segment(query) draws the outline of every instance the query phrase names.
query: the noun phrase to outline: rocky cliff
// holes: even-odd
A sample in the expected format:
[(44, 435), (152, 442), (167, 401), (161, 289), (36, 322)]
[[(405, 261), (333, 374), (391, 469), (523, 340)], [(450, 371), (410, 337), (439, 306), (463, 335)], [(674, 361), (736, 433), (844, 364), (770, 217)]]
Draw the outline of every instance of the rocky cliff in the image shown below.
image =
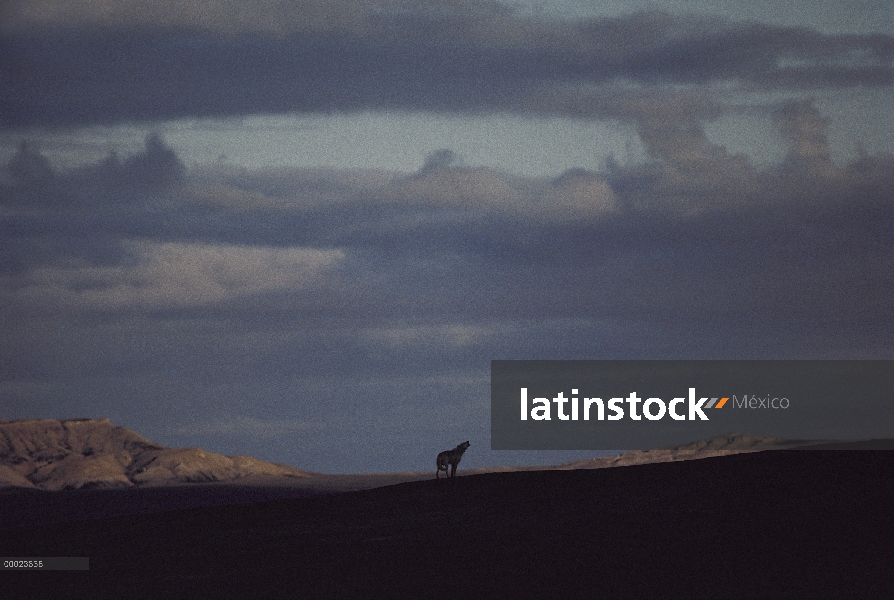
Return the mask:
[(108, 419), (78, 419), (74, 420), (36, 420), (0, 421), (0, 487), (19, 487), (55, 490), (91, 487), (119, 487), (161, 485), (197, 482), (231, 481), (255, 475), (297, 478), (308, 477), (309, 473), (286, 466), (266, 462), (246, 456), (225, 456), (195, 448), (169, 448), (155, 443), (126, 428), (113, 425)]

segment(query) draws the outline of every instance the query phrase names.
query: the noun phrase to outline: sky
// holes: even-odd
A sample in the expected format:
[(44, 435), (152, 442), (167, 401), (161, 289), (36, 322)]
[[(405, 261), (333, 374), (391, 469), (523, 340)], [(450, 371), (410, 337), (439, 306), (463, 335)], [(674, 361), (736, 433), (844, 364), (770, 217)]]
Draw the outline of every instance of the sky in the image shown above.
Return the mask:
[[(554, 463), (597, 453), (490, 451), (490, 361), (497, 359), (893, 359), (894, 344), (894, 8), (885, 1), (680, 2), (288, 0), (6, 0), (0, 11), (0, 419), (104, 417), (166, 445), (241, 454), (325, 473), (432, 470), (435, 454), (470, 439), (463, 467)], [(817, 437), (893, 436), (889, 423), (875, 422), (832, 431), (779, 432)]]

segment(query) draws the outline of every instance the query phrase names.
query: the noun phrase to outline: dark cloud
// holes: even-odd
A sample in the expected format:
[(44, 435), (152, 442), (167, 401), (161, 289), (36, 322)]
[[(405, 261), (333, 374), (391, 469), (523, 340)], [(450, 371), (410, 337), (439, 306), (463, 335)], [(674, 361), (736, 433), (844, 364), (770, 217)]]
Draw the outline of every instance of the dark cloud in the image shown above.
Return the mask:
[[(225, 116), (273, 112), (407, 109), (425, 111), (512, 111), (611, 116), (624, 115), (624, 105), (600, 103), (592, 94), (592, 85), (626, 81), (650, 85), (733, 82), (750, 89), (821, 89), (860, 85), (885, 86), (894, 83), (894, 38), (882, 35), (827, 35), (808, 30), (679, 18), (660, 13), (643, 13), (621, 18), (585, 22), (523, 21), (508, 13), (478, 22), (470, 15), (461, 18), (473, 25), (442, 27), (436, 20), (450, 17), (452, 24), (467, 8), (457, 7), (448, 13), (400, 13), (388, 18), (402, 21), (400, 27), (373, 30), (328, 28), (277, 35), (266, 33), (221, 33), (199, 29), (170, 28), (112, 29), (108, 28), (36, 29), (6, 32), (0, 40), (3, 59), (0, 93), (0, 126), (65, 125), (101, 122), (146, 121), (192, 116)], [(447, 36), (432, 35), (432, 31), (451, 32)]]
[(715, 318), (719, 337), (745, 336), (760, 323), (815, 324), (818, 333), (835, 323), (866, 323), (885, 318), (894, 289), (891, 277), (892, 209), (889, 197), (894, 161), (888, 156), (865, 156), (841, 169), (829, 161), (823, 120), (809, 103), (780, 105), (775, 115), (790, 148), (784, 163), (762, 170), (710, 143), (697, 123), (644, 123), (641, 130), (651, 160), (634, 166), (610, 165), (605, 175), (574, 169), (551, 181), (512, 177), (490, 169), (454, 166), (451, 153), (442, 150), (413, 176), (364, 180), (336, 172), (281, 171), (278, 175), (185, 172), (178, 158), (157, 137), (150, 137), (143, 153), (69, 171), (55, 171), (26, 145), (10, 162), (12, 172), (32, 162), (39, 177), (21, 175), (3, 190), (7, 296), (33, 311), (59, 303), (72, 311), (130, 310), (189, 315), (218, 310), (247, 319), (289, 320), (300, 313), (305, 324), (348, 321), (351, 326), (381, 328), (408, 317), (427, 327), (534, 319), (642, 319), (675, 327)]
[[(120, 244), (123, 239), (176, 234), (177, 226), (172, 224), (168, 204), (176, 196), (185, 175), (185, 167), (177, 155), (156, 134), (147, 136), (144, 150), (124, 159), (111, 155), (101, 162), (66, 171), (53, 169), (48, 159), (25, 141), (6, 166), (7, 181), (0, 183), (0, 206), (4, 210), (0, 220), (0, 246), (3, 250), (0, 273), (25, 272), (38, 266), (73, 260), (82, 260), (91, 265), (106, 265), (120, 262), (127, 254)], [(180, 219), (193, 219), (202, 208), (181, 211)]]
[(722, 28), (718, 31), (695, 31), (652, 47), (634, 52), (622, 62), (636, 77), (673, 81), (738, 80), (766, 88), (807, 87), (819, 88), (854, 85), (859, 81), (866, 85), (890, 85), (892, 81), (891, 59), (894, 55), (894, 40), (886, 36), (829, 35), (801, 28), (782, 28), (758, 24)]
[(454, 152), (448, 149), (441, 149), (427, 156), (420, 174), (441, 168), (445, 168), (456, 162), (457, 158)]
[(7, 166), (7, 170), (17, 185), (27, 188), (38, 188), (52, 181), (54, 176), (53, 169), (48, 159), (39, 152), (31, 148), (28, 142), (23, 140), (16, 155), (12, 158)]
[(57, 173), (47, 158), (26, 141), (22, 141), (17, 152), (10, 160), (4, 169), (10, 176), (6, 185), (0, 189), (0, 204), (23, 206), (35, 203), (83, 208), (88, 205), (110, 205), (121, 204), (138, 192), (157, 192), (177, 185), (184, 177), (186, 170), (182, 161), (158, 134), (152, 133), (145, 140), (143, 150), (122, 160), (114, 153), (99, 163), (64, 173)]

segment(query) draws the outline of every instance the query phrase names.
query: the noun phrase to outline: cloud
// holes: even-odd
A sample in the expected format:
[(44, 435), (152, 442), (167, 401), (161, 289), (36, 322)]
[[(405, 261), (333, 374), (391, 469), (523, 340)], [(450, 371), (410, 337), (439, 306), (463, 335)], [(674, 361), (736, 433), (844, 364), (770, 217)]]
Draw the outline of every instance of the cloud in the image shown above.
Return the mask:
[(31, 147), (27, 141), (23, 140), (20, 145), (17, 154), (12, 157), (6, 169), (17, 184), (25, 188), (39, 187), (52, 180), (54, 176), (54, 171), (48, 159)]
[(540, 204), (540, 210), (546, 218), (572, 221), (612, 213), (619, 210), (618, 201), (613, 191), (603, 176), (581, 169), (574, 169), (568, 171), (549, 183), (543, 192)]
[(396, 182), (387, 188), (383, 195), (400, 203), (415, 204), (423, 204), (480, 209), (494, 209), (507, 208), (520, 202), (520, 194), (504, 175), (490, 169), (482, 168), (452, 168), (448, 166), (434, 166), (427, 162), (423, 169), (414, 176)]
[(337, 29), (344, 32), (362, 33), (376, 27), (376, 34), (386, 37), (405, 35), (408, 29), (422, 29), (435, 39), (443, 39), (457, 33), (465, 38), (487, 35), (493, 37), (498, 27), (503, 26), (502, 38), (508, 43), (524, 34), (525, 25), (528, 29), (543, 25), (532, 18), (520, 15), (508, 4), (486, 0), (471, 2), (467, 0), (341, 0), (334, 2), (327, 0), (211, 0), (201, 3), (172, 0), (6, 0), (4, 8), (4, 29), (11, 30), (58, 26), (100, 26), (124, 28), (153, 27), (193, 28), (220, 33), (233, 34), (250, 32), (283, 35), (295, 33)]
[[(704, 92), (714, 84), (740, 90), (827, 90), (858, 86), (890, 86), (894, 81), (894, 37), (883, 35), (829, 35), (803, 29), (741, 24), (649, 12), (608, 19), (566, 22), (520, 16), (497, 4), (459, 2), (447, 3), (381, 4), (329, 2), (238, 4), (246, 10), (217, 11), (187, 3), (180, 10), (162, 2), (124, 3), (44, 3), (34, 6), (19, 4), (2, 39), (9, 74), (0, 83), (0, 126), (68, 125), (285, 112), (400, 110), (463, 112), (499, 111), (582, 116), (623, 116), (625, 103), (611, 102), (611, 87), (624, 82), (660, 87), (688, 85)], [(626, 102), (634, 101), (638, 94), (627, 94)]]
[[(324, 6), (319, 2), (269, 2), (216, 0), (210, 3), (178, 2), (170, 0), (124, 0), (73, 0), (69, 2), (56, 0), (36, 0), (18, 1), (14, 0), (6, 5), (6, 28), (54, 24), (109, 25), (120, 27), (150, 26), (197, 27), (222, 31), (279, 31), (288, 24), (296, 28), (297, 14), (291, 14), (290, 7), (297, 13), (303, 8), (307, 18), (305, 26), (309, 28), (316, 22), (325, 21)], [(362, 7), (358, 3), (354, 6), (355, 12)], [(329, 12), (335, 14), (338, 10), (333, 7)], [(316, 4), (318, 11), (312, 10)]]
[(550, 182), (511, 176), (491, 169), (452, 166), (457, 159), (450, 150), (441, 150), (427, 158), (424, 166), (412, 176), (398, 179), (381, 188), (378, 193), (382, 200), (412, 206), (424, 206), (465, 209), (472, 218), (479, 218), (483, 214), (517, 215), (524, 218), (555, 221), (598, 218), (617, 209), (616, 197), (602, 176), (582, 170), (572, 170)]
[[(462, 166), (462, 161), (450, 149), (442, 149), (428, 156), (419, 170), (411, 175), (398, 173), (300, 169), (282, 169), (254, 172), (205, 169), (192, 178), (187, 197), (192, 201), (232, 210), (249, 212), (294, 213), (300, 209), (308, 216), (323, 211), (348, 215), (360, 206), (377, 209), (375, 217), (380, 227), (408, 226), (413, 222), (419, 223), (473, 221), (489, 215), (561, 221), (599, 218), (618, 209), (616, 196), (602, 175), (581, 169), (573, 169), (553, 179), (530, 178), (510, 175), (491, 168)], [(342, 234), (368, 228), (370, 224), (347, 218)]]
[(506, 333), (501, 326), (496, 325), (453, 323), (451, 324), (439, 324), (411, 326), (373, 327), (362, 332), (362, 337), (373, 347), (391, 350), (398, 348), (411, 348), (427, 351), (463, 348), (479, 345), (488, 339)]
[(130, 157), (121, 164), (117, 164), (113, 156), (105, 164), (106, 168), (116, 171), (119, 179), (125, 179), (138, 187), (153, 189), (162, 188), (182, 180), (186, 171), (185, 166), (173, 150), (165, 144), (159, 135), (153, 133), (146, 137), (144, 150)]
[[(726, 206), (751, 201), (760, 185), (760, 174), (744, 154), (732, 155), (722, 146), (710, 141), (700, 120), (685, 116), (674, 115), (667, 118), (642, 118), (637, 125), (637, 130), (646, 148), (649, 160), (644, 164), (621, 167), (615, 164), (609, 164), (609, 171), (614, 173), (613, 184), (618, 187), (637, 186), (644, 188), (642, 198), (655, 209), (672, 207), (676, 210), (690, 211), (713, 207), (720, 203)], [(633, 198), (628, 194), (628, 202)]]
[(322, 429), (323, 425), (313, 422), (284, 419), (267, 419), (248, 416), (231, 416), (193, 425), (178, 426), (168, 429), (167, 434), (191, 436), (245, 436), (264, 439), (281, 437), (303, 432)]
[[(716, 320), (724, 328), (747, 327), (744, 312), (755, 311), (766, 321), (787, 319), (799, 325), (840, 310), (862, 324), (883, 305), (889, 288), (890, 198), (894, 158), (864, 155), (844, 168), (829, 163), (824, 119), (809, 101), (785, 102), (769, 109), (790, 149), (782, 164), (759, 168), (708, 139), (685, 99), (653, 114), (646, 99), (628, 108), (648, 151), (644, 164), (609, 164), (604, 175), (575, 168), (551, 180), (513, 176), (489, 168), (465, 166), (449, 151), (437, 152), (413, 175), (296, 169), (254, 172), (231, 168), (186, 170), (162, 191), (151, 192), (114, 174), (155, 154), (176, 166), (180, 160), (168, 151), (148, 148), (137, 156), (65, 171), (53, 169), (29, 147), (19, 153), (39, 166), (35, 180), (47, 200), (40, 202), (9, 201), (1, 221), (5, 262), (0, 285), (8, 312), (153, 313), (225, 314), (241, 322), (291, 323), (297, 320), (330, 352), (364, 356), (372, 345), (391, 353), (437, 338), (457, 356), (501, 343), (490, 330), (533, 319), (644, 319), (657, 325)], [(871, 283), (878, 292), (844, 302), (847, 289), (864, 290)], [(88, 202), (88, 189), (99, 189), (102, 202)], [(23, 185), (20, 181), (4, 188), (11, 195)], [(356, 332), (370, 332), (363, 342), (353, 339)]]
[(258, 294), (301, 289), (318, 281), (320, 276), (340, 263), (346, 256), (343, 250), (292, 247), (284, 248), (270, 248), (201, 243), (164, 243), (149, 241), (126, 241), (125, 246), (130, 260), (114, 266), (94, 266), (79, 264), (40, 267), (29, 272), (26, 276), (7, 278), (5, 287), (10, 293), (42, 303), (47, 301), (89, 310), (184, 307), (201, 306)]
[(146, 136), (143, 150), (123, 159), (112, 153), (102, 161), (82, 168), (68, 171), (56, 171), (45, 156), (26, 140), (22, 141), (16, 154), (12, 156), (5, 169), (8, 175), (6, 185), (0, 184), (0, 204), (21, 207), (53, 206), (65, 210), (76, 210), (104, 208), (109, 209), (130, 203), (137, 198), (144, 200), (147, 194), (161, 196), (182, 181), (186, 173), (185, 164), (157, 133)]
[(821, 181), (834, 177), (836, 169), (831, 160), (827, 136), (828, 119), (824, 118), (811, 102), (801, 100), (786, 103), (776, 111), (775, 116), (779, 124), (779, 129), (790, 147), (783, 167), (801, 176), (814, 177)]
[(433, 171), (448, 168), (457, 161), (457, 157), (455, 153), (448, 149), (441, 149), (427, 156), (424, 164), (420, 171), (420, 175)]
[[(301, 170), (187, 169), (166, 187), (154, 191), (118, 176), (130, 158), (65, 170), (47, 164), (30, 144), (19, 154), (36, 167), (3, 183), (0, 213), (0, 323), (0, 400), (13, 416), (108, 415), (129, 427), (151, 422), (156, 430), (171, 431), (170, 415), (189, 415), (195, 424), (174, 428), (185, 446), (194, 435), (214, 436), (234, 454), (279, 451), (279, 462), (332, 464), (334, 455), (354, 466), (355, 448), (372, 448), (384, 434), (409, 448), (443, 432), (443, 420), (429, 418), (450, 402), (460, 408), (453, 432), (486, 438), (487, 368), (491, 359), (770, 359), (777, 358), (892, 359), (894, 322), (894, 156), (865, 153), (847, 166), (828, 165), (826, 122), (809, 101), (777, 102), (764, 108), (788, 145), (787, 159), (761, 169), (706, 138), (703, 122), (718, 111), (713, 102), (667, 91), (613, 104), (636, 124), (648, 154), (643, 164), (608, 164), (603, 174), (573, 169), (554, 179), (525, 178), (458, 162), (443, 151), (413, 174)], [(20, 196), (26, 178), (34, 183), (32, 202)]]

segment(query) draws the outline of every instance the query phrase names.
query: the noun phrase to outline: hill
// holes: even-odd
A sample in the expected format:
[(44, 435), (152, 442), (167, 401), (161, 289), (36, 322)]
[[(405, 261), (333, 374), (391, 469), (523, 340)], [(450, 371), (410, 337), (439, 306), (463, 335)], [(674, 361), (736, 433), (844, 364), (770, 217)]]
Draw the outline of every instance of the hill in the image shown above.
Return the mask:
[(792, 449), (818, 443), (810, 440), (790, 440), (782, 438), (762, 436), (751, 436), (740, 433), (734, 433), (719, 436), (706, 440), (702, 440), (666, 448), (647, 450), (638, 450), (626, 452), (613, 456), (577, 461), (555, 467), (563, 470), (578, 469), (594, 469), (699, 459), (736, 454), (774, 450)]
[[(323, 475), (263, 461), (247, 456), (225, 456), (197, 448), (169, 448), (153, 442), (129, 429), (114, 425), (107, 419), (35, 420), (0, 421), (0, 488), (26, 488), (55, 491), (69, 489), (146, 487), (217, 482), (222, 483), (258, 484), (301, 488), (303, 495), (365, 489), (407, 481), (426, 479), (432, 475), (428, 472), (416, 472), (381, 474)], [(618, 455), (544, 467), (494, 467), (458, 470), (461, 476), (487, 473), (550, 470), (592, 469), (697, 459), (741, 453), (792, 448), (815, 442), (751, 436), (735, 433), (663, 449), (624, 452)]]
[(14, 487), (50, 490), (152, 486), (202, 482), (230, 482), (250, 477), (299, 478), (309, 477), (309, 473), (291, 467), (265, 462), (246, 456), (225, 456), (196, 448), (169, 448), (155, 443), (126, 428), (114, 425), (107, 419), (76, 419), (72, 420), (30, 420), (0, 421), (0, 487)]
[[(894, 518), (884, 508), (894, 503), (894, 452), (794, 451), (780, 450), (618, 468), (509, 472), (403, 483), (365, 491), (63, 523), (1, 527), (0, 540), (6, 557), (89, 557), (89, 572), (6, 573), (3, 588), (9, 596), (112, 597), (125, 594), (130, 598), (188, 597), (265, 598), (515, 598), (581, 597), (592, 598), (881, 598), (894, 596), (890, 568)], [(135, 498), (159, 488), (130, 488), (119, 490), (74, 490), (40, 497), (113, 493)]]

